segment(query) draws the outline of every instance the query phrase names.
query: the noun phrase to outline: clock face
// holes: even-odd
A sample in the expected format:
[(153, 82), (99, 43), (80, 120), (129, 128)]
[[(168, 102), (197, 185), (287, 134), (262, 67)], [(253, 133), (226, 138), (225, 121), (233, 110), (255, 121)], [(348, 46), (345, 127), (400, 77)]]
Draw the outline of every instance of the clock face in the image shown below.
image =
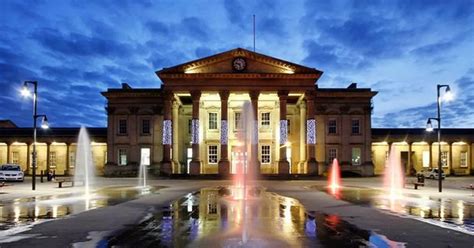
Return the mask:
[(247, 64), (245, 58), (241, 57), (236, 57), (232, 62), (232, 66), (234, 70), (240, 72), (246, 69)]

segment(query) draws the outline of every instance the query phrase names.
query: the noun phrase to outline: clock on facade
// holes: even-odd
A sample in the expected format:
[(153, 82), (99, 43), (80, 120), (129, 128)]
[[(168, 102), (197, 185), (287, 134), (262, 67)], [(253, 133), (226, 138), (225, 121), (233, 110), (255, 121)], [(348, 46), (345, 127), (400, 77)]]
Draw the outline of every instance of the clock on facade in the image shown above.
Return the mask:
[(232, 62), (232, 66), (235, 71), (240, 72), (245, 70), (247, 65), (245, 58), (241, 57), (236, 57)]

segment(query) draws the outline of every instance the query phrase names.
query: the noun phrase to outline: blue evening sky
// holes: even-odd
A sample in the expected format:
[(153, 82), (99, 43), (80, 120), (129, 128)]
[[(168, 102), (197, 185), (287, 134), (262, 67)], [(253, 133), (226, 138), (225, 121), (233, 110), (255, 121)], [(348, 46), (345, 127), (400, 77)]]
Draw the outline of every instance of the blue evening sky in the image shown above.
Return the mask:
[(436, 113), (436, 83), (449, 83), (457, 95), (455, 100), (443, 106), (444, 125), (451, 127), (474, 127), (474, 0), (433, 0), (367, 1), (363, 0), (343, 1), (240, 1), (234, 0), (216, 1), (153, 1), (123, 0), (19, 1), (1, 0), (0, 8), (0, 119), (10, 119), (21, 126), (31, 126), (32, 104), (19, 96), (18, 92), (23, 80), (39, 80), (39, 111), (48, 115), (52, 126), (106, 126), (105, 100), (99, 93), (110, 87), (120, 87), (120, 83), (127, 82), (133, 87), (159, 87), (160, 81), (153, 72), (158, 69), (238, 47), (252, 49), (252, 15), (257, 14), (257, 52), (323, 70), (324, 74), (319, 81), (319, 87), (345, 87), (355, 81), (361, 87), (370, 87), (379, 93), (374, 100), (373, 127), (424, 127), (427, 117), (434, 117)]

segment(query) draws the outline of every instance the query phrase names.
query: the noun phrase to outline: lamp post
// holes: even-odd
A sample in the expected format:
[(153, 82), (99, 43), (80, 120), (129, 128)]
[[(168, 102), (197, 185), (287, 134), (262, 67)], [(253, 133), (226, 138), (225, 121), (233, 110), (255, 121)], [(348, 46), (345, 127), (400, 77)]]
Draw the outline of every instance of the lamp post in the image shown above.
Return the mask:
[(438, 124), (437, 134), (438, 144), (438, 188), (439, 192), (442, 192), (442, 173), (441, 152), (441, 101), (442, 101), (440, 92), (441, 88), (446, 88), (444, 96), (445, 101), (451, 101), (453, 98), (453, 96), (449, 85), (442, 85), (438, 84), (437, 87), (437, 118), (429, 118), (427, 122), (426, 130), (430, 132), (433, 131), (433, 127), (431, 122), (432, 120), (436, 120)]
[(37, 156), (36, 150), (37, 128), (37, 118), (43, 117), (42, 118), (42, 122), (41, 126), (44, 130), (45, 129), (49, 128), (47, 117), (46, 115), (38, 115), (37, 112), (37, 81), (25, 81), (23, 85), (23, 87), (21, 91), (21, 94), (26, 97), (30, 97), (31, 93), (28, 88), (29, 84), (33, 85), (33, 140), (32, 163), (32, 190), (35, 190), (36, 186), (36, 174)]

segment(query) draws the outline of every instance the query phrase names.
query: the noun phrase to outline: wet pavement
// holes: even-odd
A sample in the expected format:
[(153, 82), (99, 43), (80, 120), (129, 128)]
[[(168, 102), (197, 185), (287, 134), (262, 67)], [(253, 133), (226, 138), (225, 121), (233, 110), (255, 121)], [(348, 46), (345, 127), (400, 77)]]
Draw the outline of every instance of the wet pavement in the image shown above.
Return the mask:
[(398, 199), (389, 199), (386, 192), (382, 190), (352, 186), (342, 187), (336, 191), (331, 190), (324, 186), (314, 186), (313, 188), (327, 193), (338, 199), (359, 205), (373, 207), (394, 214), (402, 216), (409, 216), (426, 222), (431, 224), (464, 232), (469, 234), (474, 235), (474, 204), (461, 200), (455, 200), (443, 198), (426, 196), (421, 196), (417, 194), (404, 193), (402, 197)]
[[(141, 224), (131, 228), (120, 235), (103, 240), (102, 246), (125, 247), (238, 247), (244, 246), (249, 247), (367, 247), (371, 246), (382, 247), (404, 247), (405, 243), (392, 241), (381, 234), (368, 230), (361, 229), (343, 220), (338, 215), (329, 215), (314, 211), (307, 211), (303, 205), (297, 200), (260, 189), (254, 190), (251, 198), (245, 203), (241, 200), (233, 200), (228, 189), (221, 187), (206, 188), (177, 200), (153, 214), (150, 218)], [(248, 233), (242, 237), (242, 233)], [(244, 245), (243, 240), (247, 240)]]
[(108, 187), (102, 188), (93, 192), (90, 197), (86, 198), (83, 194), (76, 193), (24, 198), (19, 198), (12, 200), (4, 201), (0, 201), (0, 231), (9, 229), (25, 225), (35, 224), (42, 221), (56, 219), (94, 209), (115, 205), (127, 201), (135, 199), (145, 194), (154, 194), (160, 187), (151, 187), (145, 190), (139, 188), (122, 186), (124, 187)]

